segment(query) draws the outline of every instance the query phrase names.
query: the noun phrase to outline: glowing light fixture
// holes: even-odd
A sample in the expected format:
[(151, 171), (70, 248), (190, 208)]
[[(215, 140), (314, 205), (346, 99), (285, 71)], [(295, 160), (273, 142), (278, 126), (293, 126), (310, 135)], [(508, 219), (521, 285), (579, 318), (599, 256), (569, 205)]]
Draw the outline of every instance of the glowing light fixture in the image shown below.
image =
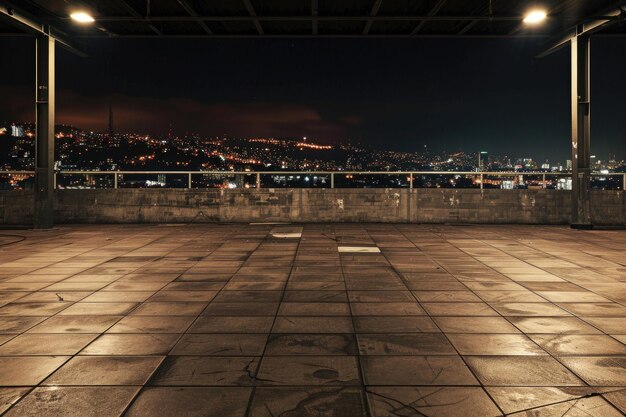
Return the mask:
[(70, 14), (70, 17), (75, 21), (82, 24), (92, 23), (96, 20), (89, 14), (85, 12), (81, 11), (77, 11)]
[(547, 13), (543, 10), (532, 10), (528, 13), (527, 13), (523, 20), (523, 22), (527, 24), (534, 25), (540, 23), (546, 19), (547, 15)]

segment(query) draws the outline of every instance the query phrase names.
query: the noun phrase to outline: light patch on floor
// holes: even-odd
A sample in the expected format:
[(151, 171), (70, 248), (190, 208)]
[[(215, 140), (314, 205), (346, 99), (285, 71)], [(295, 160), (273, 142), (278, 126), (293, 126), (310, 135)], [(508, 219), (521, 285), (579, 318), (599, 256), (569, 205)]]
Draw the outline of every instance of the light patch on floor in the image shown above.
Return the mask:
[(294, 238), (298, 239), (301, 238), (303, 227), (275, 227), (270, 232), (271, 236), (275, 238)]
[(301, 238), (302, 233), (272, 233), (272, 237), (279, 238)]
[(339, 246), (338, 249), (339, 253), (380, 253), (380, 249), (377, 247), (369, 247), (347, 246)]

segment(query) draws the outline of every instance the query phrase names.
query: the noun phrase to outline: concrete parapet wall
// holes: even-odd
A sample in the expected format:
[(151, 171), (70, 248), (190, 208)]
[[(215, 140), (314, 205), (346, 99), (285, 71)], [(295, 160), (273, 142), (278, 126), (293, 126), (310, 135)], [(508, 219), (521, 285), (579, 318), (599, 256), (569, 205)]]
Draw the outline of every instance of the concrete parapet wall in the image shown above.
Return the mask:
[[(160, 223), (221, 222), (364, 222), (433, 223), (507, 223), (530, 224), (567, 224), (570, 220), (570, 192), (550, 190), (404, 189), (237, 189), (221, 190), (189, 189), (104, 189), (100, 190), (56, 190), (55, 219), (56, 223)], [(621, 191), (594, 191), (591, 198), (594, 224), (626, 224), (626, 194)], [(28, 224), (32, 222), (32, 193), (19, 191), (0, 192), (0, 224)]]

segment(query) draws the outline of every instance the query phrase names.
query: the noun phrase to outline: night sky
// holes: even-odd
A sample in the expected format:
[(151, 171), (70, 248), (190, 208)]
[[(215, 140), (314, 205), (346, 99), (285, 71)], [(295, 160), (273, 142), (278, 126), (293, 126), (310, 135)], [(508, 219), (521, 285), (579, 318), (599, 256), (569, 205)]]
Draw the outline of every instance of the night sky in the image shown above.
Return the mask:
[[(385, 148), (413, 151), (428, 145), (429, 149), (473, 152), (484, 149), (491, 153), (563, 161), (569, 157), (570, 124), (569, 117), (569, 53), (567, 48), (545, 59), (535, 59), (543, 43), (537, 40), (348, 39), (277, 39), (173, 40), (128, 39), (122, 40), (89, 40), (85, 48), (90, 58), (80, 58), (58, 48), (57, 60), (57, 121), (89, 130), (107, 130), (109, 102), (114, 107), (116, 132), (166, 133), (171, 123), (175, 133), (196, 132), (203, 134), (254, 137), (303, 137), (329, 143), (349, 140)], [(626, 38), (596, 38), (592, 42), (592, 152), (604, 159), (610, 151), (621, 158), (626, 157)], [(34, 40), (30, 38), (0, 38), (0, 120), (34, 120)]]

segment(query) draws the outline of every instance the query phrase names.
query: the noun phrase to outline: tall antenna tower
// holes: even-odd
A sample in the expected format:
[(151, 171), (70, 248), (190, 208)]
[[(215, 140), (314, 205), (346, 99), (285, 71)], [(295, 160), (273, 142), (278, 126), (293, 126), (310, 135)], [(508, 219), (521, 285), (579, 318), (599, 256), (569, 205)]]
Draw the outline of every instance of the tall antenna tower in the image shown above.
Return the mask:
[(109, 110), (109, 128), (108, 132), (109, 136), (109, 140), (111, 140), (114, 138), (114, 134), (113, 115), (112, 106), (110, 103)]

